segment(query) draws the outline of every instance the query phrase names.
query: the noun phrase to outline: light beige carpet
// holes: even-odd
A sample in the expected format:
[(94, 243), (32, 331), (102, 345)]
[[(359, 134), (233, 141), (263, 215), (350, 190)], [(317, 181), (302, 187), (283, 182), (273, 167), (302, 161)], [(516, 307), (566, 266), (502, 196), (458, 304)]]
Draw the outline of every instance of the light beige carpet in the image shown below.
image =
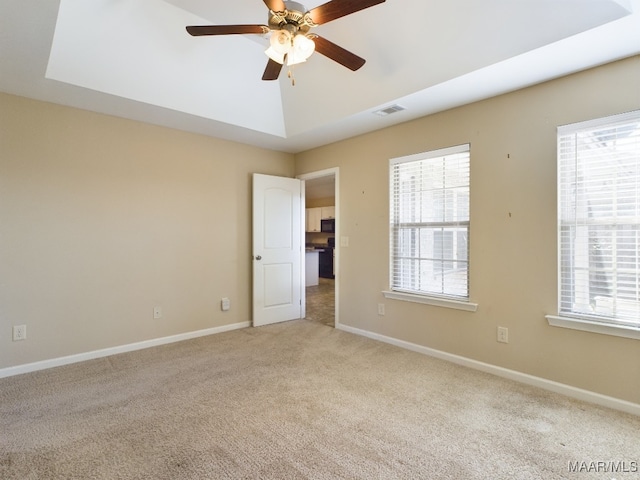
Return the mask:
[(640, 419), (468, 369), (336, 330), (318, 323), (303, 320), (265, 327), (246, 329), (0, 380), (0, 479), (464, 479), (610, 479), (639, 478), (633, 470), (640, 458)]

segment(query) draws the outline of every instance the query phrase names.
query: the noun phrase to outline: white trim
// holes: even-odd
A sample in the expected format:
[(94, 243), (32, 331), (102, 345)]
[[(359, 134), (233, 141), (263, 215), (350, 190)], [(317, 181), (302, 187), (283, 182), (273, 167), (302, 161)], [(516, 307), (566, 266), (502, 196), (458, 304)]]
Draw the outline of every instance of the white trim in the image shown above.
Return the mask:
[(474, 312), (477, 310), (478, 304), (469, 302), (445, 298), (433, 297), (394, 291), (382, 291), (385, 298), (393, 299), (402, 301), (406, 301), (425, 304), (442, 307)]
[(553, 381), (512, 370), (441, 351), (368, 331), (344, 325), (340, 325), (335, 328), (354, 334), (362, 336), (447, 361), (463, 366), (532, 386), (564, 395), (572, 398), (640, 416), (640, 404), (634, 403)]
[(407, 156), (392, 158), (388, 161), (390, 166), (419, 160), (423, 160), (461, 153), (470, 152), (470, 143), (463, 144), (430, 151), (413, 154)]
[(640, 116), (640, 110), (635, 110), (603, 117), (601, 117), (584, 121), (563, 125), (557, 127), (557, 131), (559, 135), (563, 135), (572, 134), (582, 130), (587, 130), (604, 125), (633, 122), (633, 121), (637, 121)]
[[(426, 213), (414, 213), (417, 204), (424, 200), (420, 194), (410, 195), (407, 199), (403, 193), (406, 188), (415, 189), (427, 188), (421, 183), (430, 168), (442, 168), (442, 176), (448, 178), (449, 160), (458, 157), (459, 162), (455, 162), (455, 167), (466, 174), (466, 183), (461, 187), (466, 187), (468, 193), (470, 186), (469, 180), (470, 170), (470, 143), (395, 158), (389, 159), (389, 287), (399, 292), (401, 286), (411, 286), (421, 278), (410, 277), (413, 271), (408, 272), (401, 268), (403, 259), (410, 263), (410, 269), (415, 268), (414, 261), (423, 260), (436, 271), (435, 258), (428, 259), (419, 254), (411, 258), (402, 255), (402, 242), (407, 240), (400, 235), (402, 231), (413, 232), (418, 229), (437, 230), (452, 227), (462, 227), (468, 235), (470, 227), (470, 221), (468, 213), (469, 198), (454, 201), (454, 216), (456, 220), (447, 219), (443, 217), (439, 221), (433, 218), (423, 218)], [(455, 296), (452, 287), (438, 284), (436, 288), (431, 289), (435, 298)], [(417, 303), (426, 303), (455, 308), (456, 303), (446, 302), (434, 303), (416, 299)], [(469, 245), (467, 240), (466, 245), (466, 268), (460, 268), (468, 277), (469, 267)], [(451, 245), (452, 250), (450, 260), (456, 259), (459, 248), (455, 241)], [(451, 193), (452, 187), (446, 184), (440, 185), (441, 194)], [(429, 214), (437, 217), (438, 209), (444, 208), (443, 204), (434, 206), (435, 210)], [(464, 298), (468, 298), (469, 294), (468, 280), (465, 286)], [(413, 297), (403, 296), (396, 299), (411, 301)], [(407, 210), (411, 210), (410, 218), (406, 218)], [(454, 198), (458, 198), (458, 194), (453, 191)], [(433, 242), (435, 246), (435, 232), (433, 232)], [(426, 283), (433, 283), (433, 277), (429, 282), (428, 278)], [(465, 218), (464, 204), (467, 210)], [(413, 238), (410, 243), (416, 243)]]
[(640, 328), (627, 327), (620, 325), (608, 324), (576, 318), (547, 315), (545, 317), (551, 326), (566, 328), (595, 333), (615, 336), (640, 340)]
[(233, 324), (190, 332), (154, 339), (93, 351), (25, 364), (0, 369), (0, 378), (7, 377), (85, 361), (104, 357), (148, 348), (167, 344), (244, 328), (250, 327), (251, 323), (247, 321)]
[[(340, 208), (340, 167), (331, 167), (326, 169), (297, 175), (296, 178), (303, 180), (307, 180), (334, 175), (334, 198), (335, 214), (336, 220), (334, 238), (339, 239), (341, 234), (340, 219), (341, 219)], [(339, 316), (340, 306), (339, 302), (340, 280), (340, 271), (341, 249), (339, 240), (334, 247), (335, 262), (334, 263), (334, 324), (337, 328), (340, 322)], [(306, 295), (305, 297), (305, 316), (306, 314)]]
[[(596, 316), (582, 315), (578, 312), (587, 310), (588, 305), (593, 299), (589, 298), (592, 280), (583, 275), (579, 280), (573, 278), (577, 268), (571, 260), (579, 254), (567, 250), (567, 244), (572, 244), (577, 240), (562, 232), (564, 228), (586, 228), (590, 225), (611, 226), (637, 225), (639, 218), (631, 216), (615, 215), (621, 213), (616, 209), (608, 218), (592, 217), (585, 206), (591, 194), (582, 192), (585, 185), (589, 185), (595, 177), (590, 177), (590, 170), (604, 168), (607, 163), (600, 154), (596, 157), (594, 153), (603, 149), (586, 149), (576, 137), (582, 133), (592, 133), (597, 129), (603, 128), (612, 130), (622, 125), (630, 127), (640, 121), (640, 110), (635, 110), (605, 117), (601, 117), (557, 127), (556, 145), (557, 149), (557, 246), (558, 312), (564, 311), (567, 316), (546, 315), (549, 325), (564, 328), (640, 340), (640, 328), (602, 321)], [(612, 306), (604, 308), (606, 313), (618, 318), (621, 322), (635, 320), (634, 313), (630, 313), (622, 306), (627, 302), (633, 305), (635, 300), (625, 300), (613, 293), (611, 298), (603, 297), (605, 301), (619, 302), (619, 311)], [(588, 248), (585, 232), (576, 234), (580, 242), (579, 251)], [(615, 204), (617, 187), (613, 185), (609, 195), (599, 203), (609, 200)], [(570, 297), (570, 301), (564, 302), (577, 304), (576, 308), (562, 308), (563, 297)], [(593, 265), (585, 260), (579, 267), (592, 273)], [(571, 173), (562, 173), (565, 166), (571, 166)], [(581, 168), (586, 169), (585, 178), (580, 176)], [(569, 259), (572, 265), (568, 267), (562, 265)], [(571, 148), (563, 143), (571, 139)], [(615, 273), (616, 264), (614, 255), (613, 269)], [(598, 304), (594, 309), (600, 313)], [(617, 132), (612, 138), (618, 138)]]

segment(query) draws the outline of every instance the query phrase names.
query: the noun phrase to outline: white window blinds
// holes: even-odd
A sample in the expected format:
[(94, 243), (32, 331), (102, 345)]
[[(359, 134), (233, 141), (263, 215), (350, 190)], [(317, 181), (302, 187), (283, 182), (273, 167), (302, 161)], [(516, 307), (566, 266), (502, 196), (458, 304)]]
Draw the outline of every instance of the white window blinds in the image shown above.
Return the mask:
[(390, 165), (390, 232), (391, 290), (422, 295), (430, 295), (469, 299), (468, 277), (469, 257), (469, 170), (470, 148), (468, 144), (391, 160)]
[(600, 322), (634, 326), (640, 326), (640, 110), (612, 117), (560, 127), (558, 131), (559, 261), (559, 311), (561, 315), (578, 317)]

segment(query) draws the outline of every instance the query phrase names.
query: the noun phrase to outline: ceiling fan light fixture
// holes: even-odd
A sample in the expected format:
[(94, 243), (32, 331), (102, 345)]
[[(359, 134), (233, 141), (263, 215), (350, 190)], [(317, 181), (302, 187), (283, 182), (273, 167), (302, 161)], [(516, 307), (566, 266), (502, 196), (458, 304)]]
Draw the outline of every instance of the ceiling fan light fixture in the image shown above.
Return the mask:
[(306, 62), (306, 58), (294, 52), (293, 52), (287, 56), (287, 66), (291, 66), (305, 62)]
[(288, 30), (277, 30), (272, 33), (270, 39), (270, 48), (279, 53), (283, 55), (289, 53), (292, 43), (292, 37)]
[[(385, 2), (387, 0), (330, 0), (308, 11), (301, 3), (289, 0), (263, 0), (269, 11), (268, 24), (204, 25), (186, 26), (187, 33), (193, 36), (255, 34), (265, 36), (270, 33), (269, 46), (264, 52), (269, 58), (261, 80), (277, 80), (285, 61), (290, 66), (304, 62), (316, 51), (326, 57), (353, 71), (359, 70), (365, 63), (364, 59), (320, 36), (309, 32), (315, 27)], [(291, 79), (292, 68), (289, 73)]]
[(280, 64), (284, 64), (286, 54), (280, 53), (270, 46), (265, 52), (266, 55), (271, 59), (276, 62)]
[(289, 30), (278, 30), (273, 32), (270, 39), (270, 47), (264, 52), (267, 56), (277, 63), (284, 64), (286, 56), (287, 65), (290, 66), (305, 62), (311, 56), (315, 50), (315, 42), (302, 33), (298, 33), (292, 36)]
[(287, 58), (287, 65), (289, 66), (305, 62), (311, 55), (314, 52), (315, 46), (314, 42), (303, 34), (299, 34), (294, 37), (290, 52)]
[(315, 50), (315, 44), (312, 39), (303, 34), (297, 34), (293, 40), (293, 51), (297, 52), (306, 59), (307, 59), (312, 55)]

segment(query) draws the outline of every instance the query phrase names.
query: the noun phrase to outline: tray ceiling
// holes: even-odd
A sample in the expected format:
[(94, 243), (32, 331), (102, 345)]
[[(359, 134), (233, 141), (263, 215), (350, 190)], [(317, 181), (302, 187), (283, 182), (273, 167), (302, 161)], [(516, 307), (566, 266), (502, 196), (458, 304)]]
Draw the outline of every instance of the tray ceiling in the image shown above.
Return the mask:
[[(37, 1), (4, 0), (0, 6), (0, 91), (284, 151), (296, 152), (512, 90), (628, 56), (640, 53), (640, 0), (484, 0), (450, 0), (444, 3), (431, 0), (393, 0), (317, 27), (315, 32), (368, 60), (364, 67), (355, 73), (316, 53), (305, 63), (294, 68), (295, 87), (286, 76), (286, 66), (278, 81), (267, 82), (260, 80), (267, 61), (268, 38), (257, 34), (191, 38), (185, 31), (185, 25), (267, 23), (267, 8), (261, 0), (235, 0), (222, 9), (212, 0), (84, 0)], [(376, 110), (398, 103), (407, 109), (385, 117), (372, 114)], [(325, 2), (309, 1), (304, 4), (308, 10)]]

